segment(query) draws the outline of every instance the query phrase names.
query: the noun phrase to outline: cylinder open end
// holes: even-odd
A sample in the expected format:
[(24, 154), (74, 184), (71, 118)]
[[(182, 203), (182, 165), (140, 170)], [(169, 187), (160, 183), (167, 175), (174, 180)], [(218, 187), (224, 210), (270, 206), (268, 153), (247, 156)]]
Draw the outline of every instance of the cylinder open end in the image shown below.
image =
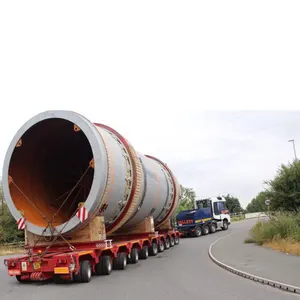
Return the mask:
[(33, 233), (48, 236), (52, 234), (50, 229), (45, 227), (50, 224), (63, 234), (71, 232), (83, 226), (76, 214), (79, 208), (79, 203), (84, 203), (87, 210), (93, 212), (98, 206), (98, 200), (102, 196), (106, 183), (107, 161), (105, 149), (93, 124), (79, 114), (68, 111), (48, 111), (35, 116), (24, 124), (15, 135), (7, 151), (3, 168), (3, 188), (5, 199), (10, 211), (16, 220), (25, 215), (27, 229)]
[(90, 162), (93, 157), (92, 149), (86, 136), (82, 131), (73, 131), (74, 124), (67, 120), (56, 118), (40, 121), (28, 129), (22, 136), (22, 147), (16, 147), (11, 156), (9, 166), (9, 174), (14, 182), (10, 186), (11, 199), (18, 211), (23, 211), (25, 216), (28, 221), (37, 226), (43, 226), (47, 225), (47, 220), (51, 220), (56, 213), (53, 224), (57, 226), (67, 221), (73, 216), (77, 209), (80, 202), (85, 202), (89, 194), (93, 179), (94, 169), (90, 167)]

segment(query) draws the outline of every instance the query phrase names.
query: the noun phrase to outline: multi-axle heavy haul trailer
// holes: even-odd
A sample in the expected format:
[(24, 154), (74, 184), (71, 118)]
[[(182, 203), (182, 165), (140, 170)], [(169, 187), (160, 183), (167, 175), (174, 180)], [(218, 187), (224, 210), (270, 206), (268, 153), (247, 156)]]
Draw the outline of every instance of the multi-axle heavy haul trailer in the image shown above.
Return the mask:
[(8, 208), (16, 220), (19, 229), (24, 230), (26, 255), (5, 260), (9, 276), (16, 276), (18, 281), (46, 280), (52, 278), (56, 281), (68, 280), (86, 282), (90, 281), (92, 274), (101, 275), (109, 275), (112, 269), (124, 269), (128, 263), (137, 263), (139, 259), (145, 259), (149, 256), (153, 256), (179, 243), (180, 233), (171, 226), (170, 219), (178, 206), (181, 191), (178, 181), (166, 164), (151, 156), (138, 153), (126, 139), (113, 129), (105, 125), (91, 122), (79, 114), (68, 111), (47, 111), (32, 118), (19, 129), (8, 148), (3, 167), (3, 191)]
[(146, 234), (126, 235), (118, 237), (115, 241), (109, 240), (99, 241), (87, 243), (77, 243), (73, 244), (74, 249), (70, 249), (68, 245), (63, 245), (51, 247), (45, 252), (46, 246), (42, 247), (33, 247), (33, 254), (20, 257), (16, 257), (4, 260), (8, 270), (8, 275), (16, 277), (18, 281), (22, 282), (27, 281), (40, 281), (52, 279), (57, 283), (65, 281), (90, 282), (92, 275), (110, 275), (113, 269), (120, 270), (124, 270), (128, 264), (134, 264), (138, 263), (139, 259), (145, 260), (150, 256), (155, 256), (160, 252), (164, 251), (179, 244), (179, 234), (175, 229), (170, 231), (153, 234)]

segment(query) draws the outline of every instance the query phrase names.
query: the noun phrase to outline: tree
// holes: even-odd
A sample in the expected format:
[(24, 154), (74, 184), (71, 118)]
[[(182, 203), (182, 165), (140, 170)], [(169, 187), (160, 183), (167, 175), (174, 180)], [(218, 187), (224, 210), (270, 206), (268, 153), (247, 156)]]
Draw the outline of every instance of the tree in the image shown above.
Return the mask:
[(266, 193), (268, 197), (271, 201), (270, 208), (272, 210), (280, 210), (298, 212), (300, 211), (300, 160), (295, 160), (287, 165), (282, 164), (280, 168), (277, 170), (277, 174), (274, 179), (265, 182), (268, 186)]
[(180, 185), (181, 191), (181, 195), (179, 200), (179, 204), (176, 210), (173, 214), (171, 218), (171, 222), (172, 222), (174, 226), (176, 223), (176, 217), (180, 212), (184, 210), (193, 209), (194, 207), (194, 206), (196, 195), (195, 191), (191, 188), (183, 187), (185, 186)]
[(22, 240), (24, 236), (24, 232), (19, 230), (18, 230), (16, 221), (12, 215), (11, 214), (4, 200), (2, 185), (0, 181), (0, 207), (1, 205), (0, 214), (0, 244), (2, 243), (6, 243), (17, 242)]
[(239, 199), (229, 194), (226, 194), (228, 195), (224, 197), (226, 200), (226, 205), (227, 207), (231, 213), (239, 213), (243, 211), (243, 210), (240, 204)]
[(262, 191), (254, 198), (251, 201), (247, 206), (246, 209), (246, 211), (250, 213), (255, 212), (263, 212), (267, 211), (267, 207), (265, 204), (265, 200), (268, 199), (268, 194), (266, 191)]
[(181, 195), (180, 200), (179, 198), (180, 203), (176, 211), (177, 214), (182, 211), (185, 210), (193, 209), (194, 207), (194, 206), (196, 195), (195, 191), (191, 188), (183, 187), (181, 184)]

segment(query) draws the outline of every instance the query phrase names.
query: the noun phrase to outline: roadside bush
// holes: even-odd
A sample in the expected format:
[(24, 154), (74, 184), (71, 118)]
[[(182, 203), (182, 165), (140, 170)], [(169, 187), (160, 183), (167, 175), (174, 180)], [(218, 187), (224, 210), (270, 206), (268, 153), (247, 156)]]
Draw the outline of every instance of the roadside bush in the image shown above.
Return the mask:
[(5, 243), (13, 243), (21, 241), (23, 241), (24, 237), (24, 231), (22, 230), (18, 230), (16, 221), (11, 214), (8, 209), (7, 205), (4, 202), (1, 206), (0, 213), (0, 244)]
[(288, 239), (294, 242), (300, 242), (300, 215), (293, 213), (278, 213), (270, 218), (268, 221), (261, 221), (255, 224), (252, 228), (250, 232), (252, 239), (257, 243), (261, 245), (265, 243), (270, 242), (275, 240), (277, 241), (283, 239)]
[(238, 215), (240, 216), (235, 216), (231, 217), (231, 222), (240, 221), (245, 219), (245, 216), (243, 215)]

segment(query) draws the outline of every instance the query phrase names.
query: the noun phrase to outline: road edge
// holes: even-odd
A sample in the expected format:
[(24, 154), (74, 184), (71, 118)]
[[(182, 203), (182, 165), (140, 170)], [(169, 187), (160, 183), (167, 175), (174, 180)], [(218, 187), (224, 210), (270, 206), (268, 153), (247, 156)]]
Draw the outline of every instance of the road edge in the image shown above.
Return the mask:
[(267, 285), (271, 287), (280, 289), (284, 291), (296, 294), (300, 294), (300, 287), (294, 286), (284, 283), (265, 278), (252, 274), (239, 270), (220, 261), (212, 254), (212, 250), (215, 244), (216, 244), (223, 239), (224, 239), (235, 234), (230, 234), (225, 236), (218, 239), (211, 244), (208, 251), (208, 254), (210, 258), (214, 263), (228, 271), (232, 273), (240, 276), (247, 279), (263, 284)]

